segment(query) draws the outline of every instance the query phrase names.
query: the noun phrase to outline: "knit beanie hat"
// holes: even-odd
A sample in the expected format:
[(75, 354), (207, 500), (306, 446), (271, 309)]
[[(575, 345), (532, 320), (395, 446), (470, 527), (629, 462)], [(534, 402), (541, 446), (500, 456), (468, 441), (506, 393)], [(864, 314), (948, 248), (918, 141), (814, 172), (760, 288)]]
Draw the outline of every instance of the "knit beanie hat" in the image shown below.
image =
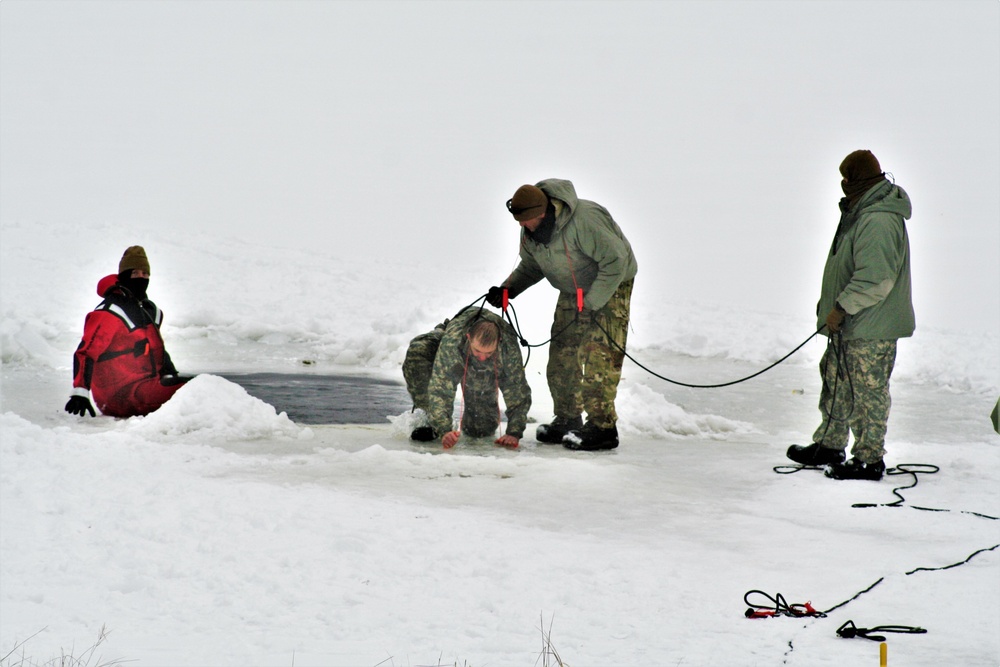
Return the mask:
[(122, 257), (119, 264), (119, 274), (125, 271), (130, 271), (136, 269), (142, 270), (146, 273), (150, 273), (150, 265), (143, 247), (139, 246), (132, 246), (127, 248)]
[(849, 183), (857, 182), (871, 179), (883, 175), (879, 162), (870, 150), (858, 150), (849, 154), (843, 161), (840, 166), (840, 171), (845, 180)]
[(548, 198), (542, 190), (536, 186), (527, 184), (519, 187), (512, 198), (505, 204), (514, 217), (519, 222), (537, 217), (545, 213), (548, 202)]
[(849, 154), (840, 165), (840, 171), (843, 177), (842, 188), (852, 206), (865, 193), (875, 185), (885, 179), (884, 173), (881, 169), (879, 162), (870, 150), (858, 150)]

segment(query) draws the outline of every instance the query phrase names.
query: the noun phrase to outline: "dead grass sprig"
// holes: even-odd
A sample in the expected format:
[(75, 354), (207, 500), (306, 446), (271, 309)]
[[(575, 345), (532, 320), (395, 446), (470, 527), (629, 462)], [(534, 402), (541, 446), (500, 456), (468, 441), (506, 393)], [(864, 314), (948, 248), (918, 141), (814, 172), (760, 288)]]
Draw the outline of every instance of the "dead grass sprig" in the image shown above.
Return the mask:
[(39, 662), (26, 654), (26, 646), (28, 642), (46, 630), (47, 628), (42, 629), (19, 642), (5, 655), (0, 660), (0, 667), (119, 667), (128, 661), (117, 659), (106, 661), (100, 656), (96, 656), (96, 662), (92, 666), (98, 648), (105, 643), (110, 632), (103, 624), (95, 642), (78, 656), (71, 650), (60, 649), (60, 656), (44, 662)]

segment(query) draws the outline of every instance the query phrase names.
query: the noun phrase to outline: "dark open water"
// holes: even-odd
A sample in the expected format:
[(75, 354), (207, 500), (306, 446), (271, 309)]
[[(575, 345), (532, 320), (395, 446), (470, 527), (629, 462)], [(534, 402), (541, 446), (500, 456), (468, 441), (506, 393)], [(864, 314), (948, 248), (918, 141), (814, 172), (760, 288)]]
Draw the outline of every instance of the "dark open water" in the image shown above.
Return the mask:
[(413, 406), (403, 383), (367, 377), (269, 373), (223, 374), (226, 379), (243, 387), (249, 394), (274, 406), (278, 412), (285, 412), (291, 420), (301, 424), (384, 424), (388, 415), (399, 415)]

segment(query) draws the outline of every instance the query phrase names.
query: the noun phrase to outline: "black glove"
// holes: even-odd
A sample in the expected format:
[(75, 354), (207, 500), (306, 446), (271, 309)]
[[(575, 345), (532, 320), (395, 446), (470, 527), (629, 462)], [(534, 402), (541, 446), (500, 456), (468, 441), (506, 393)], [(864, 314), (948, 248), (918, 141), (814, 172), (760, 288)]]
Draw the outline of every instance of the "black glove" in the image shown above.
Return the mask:
[(426, 442), (434, 441), (436, 439), (432, 427), (428, 426), (422, 426), (414, 429), (411, 434), (410, 439), (415, 441)]
[(96, 417), (95, 411), (89, 399), (85, 397), (77, 395), (72, 395), (65, 407), (65, 411), (71, 414), (75, 414), (83, 417), (88, 411), (91, 417)]
[(161, 376), (160, 381), (161, 385), (166, 386), (172, 386), (186, 383), (194, 377), (192, 376), (168, 374)]
[(496, 308), (501, 308), (503, 304), (503, 292), (504, 288), (497, 286), (492, 286), (488, 291), (486, 297), (486, 301), (492, 306)]

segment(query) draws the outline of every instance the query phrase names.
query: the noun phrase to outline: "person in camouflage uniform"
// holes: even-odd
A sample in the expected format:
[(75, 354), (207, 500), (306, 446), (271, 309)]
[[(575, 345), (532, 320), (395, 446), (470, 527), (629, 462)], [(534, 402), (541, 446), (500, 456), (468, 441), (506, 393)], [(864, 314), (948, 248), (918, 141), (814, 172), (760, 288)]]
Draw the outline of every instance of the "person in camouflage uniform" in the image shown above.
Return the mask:
[[(498, 394), (502, 393), (506, 407), (507, 423), (506, 433), (495, 440), (496, 444), (513, 448), (518, 447), (527, 423), (527, 414), (531, 404), (531, 390), (525, 378), (518, 338), (510, 325), (491, 311), (470, 307), (426, 333), (417, 336), (410, 343), (403, 365), (403, 375), (415, 409), (425, 411), (429, 424), (415, 429), (410, 438), (421, 441), (440, 439), (445, 448), (453, 447), (462, 432), (473, 438), (492, 437), (501, 423)], [(460, 430), (454, 429), (452, 419), (456, 389), (461, 384), (463, 404)]]
[[(560, 443), (571, 449), (592, 450), (611, 449), (619, 446), (615, 401), (623, 363), (630, 312), (630, 301), (637, 264), (631, 245), (608, 211), (598, 204), (578, 198), (572, 182), (552, 178), (533, 185), (521, 185), (506, 206), (522, 228), (520, 262), (501, 287), (491, 287), (487, 297), (492, 306), (501, 307), (504, 288), (511, 299), (544, 278), (559, 291), (551, 332), (547, 378), (556, 415), (552, 422), (538, 426), (535, 437), (541, 442)], [(587, 411), (586, 425), (581, 415)]]
[[(847, 156), (840, 166), (844, 196), (840, 203), (841, 218), (826, 264), (817, 311), (818, 324), (832, 340), (820, 363), (822, 384), (819, 408), (823, 419), (809, 446), (791, 445), (786, 456), (805, 465), (825, 465), (828, 478), (880, 480), (884, 473), (885, 438), (891, 401), (889, 387), (899, 338), (911, 336), (916, 327), (911, 294), (909, 243), (905, 223), (913, 211), (907, 192), (887, 179), (876, 157), (868, 150), (858, 150)], [(845, 453), (851, 432), (854, 436), (851, 459), (845, 461)]]

